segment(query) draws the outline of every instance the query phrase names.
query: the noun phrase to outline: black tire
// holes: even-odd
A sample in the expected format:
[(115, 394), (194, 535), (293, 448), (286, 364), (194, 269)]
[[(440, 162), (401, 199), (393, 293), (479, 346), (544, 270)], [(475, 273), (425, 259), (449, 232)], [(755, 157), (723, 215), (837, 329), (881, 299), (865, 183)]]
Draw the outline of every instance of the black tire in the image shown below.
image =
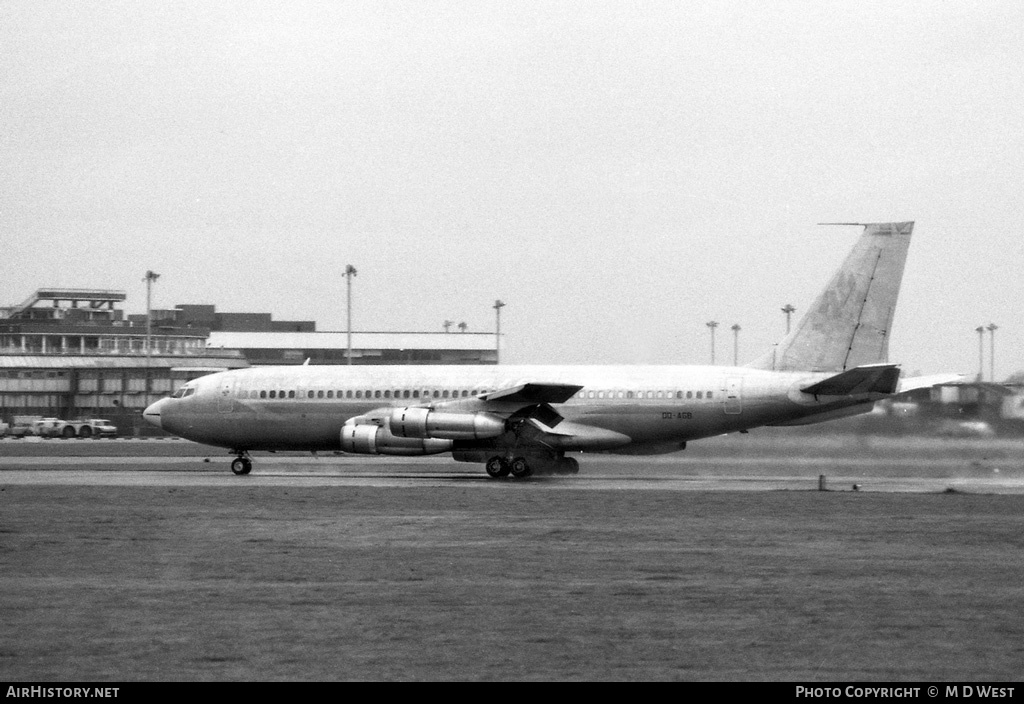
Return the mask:
[(92, 437), (93, 433), (92, 428), (88, 426), (83, 426), (79, 431), (79, 437), (83, 439), (87, 439)]
[(489, 476), (496, 479), (507, 477), (510, 473), (511, 469), (511, 465), (506, 459), (496, 456), (489, 459), (485, 465), (485, 469)]
[(62, 431), (62, 437), (65, 439), (73, 439), (76, 435), (75, 429), (71, 426), (65, 426)]
[(512, 460), (511, 467), (511, 474), (518, 479), (529, 477), (533, 474), (533, 469), (524, 457), (517, 457)]
[(252, 463), (248, 458), (238, 457), (231, 464), (231, 469), (234, 474), (240, 476), (250, 474), (252, 467)]

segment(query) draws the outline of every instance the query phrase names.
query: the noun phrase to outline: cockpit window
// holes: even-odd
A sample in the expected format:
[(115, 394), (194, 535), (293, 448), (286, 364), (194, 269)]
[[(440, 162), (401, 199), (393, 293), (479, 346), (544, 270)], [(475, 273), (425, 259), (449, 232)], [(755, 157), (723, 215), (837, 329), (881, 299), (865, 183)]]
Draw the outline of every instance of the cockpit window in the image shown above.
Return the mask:
[(195, 393), (195, 387), (191, 386), (183, 386), (176, 391), (170, 398), (184, 398), (190, 396)]

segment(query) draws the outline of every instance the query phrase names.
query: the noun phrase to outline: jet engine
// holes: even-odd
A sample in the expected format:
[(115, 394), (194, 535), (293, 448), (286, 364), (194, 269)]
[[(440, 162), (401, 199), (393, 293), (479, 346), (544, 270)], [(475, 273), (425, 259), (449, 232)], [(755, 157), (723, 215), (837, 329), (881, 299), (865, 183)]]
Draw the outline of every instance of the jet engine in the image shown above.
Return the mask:
[(391, 433), (397, 438), (409, 439), (414, 438), (431, 438), (451, 440), (471, 440), (498, 437), (505, 432), (505, 421), (498, 416), (485, 412), (461, 412), (441, 411), (420, 407), (396, 408), (391, 412), (389, 426)]
[(360, 419), (351, 419), (341, 429), (341, 447), (343, 451), (351, 453), (408, 456), (414, 456), (443, 453), (452, 450), (453, 441), (448, 439), (416, 438), (395, 437), (386, 425), (353, 422)]

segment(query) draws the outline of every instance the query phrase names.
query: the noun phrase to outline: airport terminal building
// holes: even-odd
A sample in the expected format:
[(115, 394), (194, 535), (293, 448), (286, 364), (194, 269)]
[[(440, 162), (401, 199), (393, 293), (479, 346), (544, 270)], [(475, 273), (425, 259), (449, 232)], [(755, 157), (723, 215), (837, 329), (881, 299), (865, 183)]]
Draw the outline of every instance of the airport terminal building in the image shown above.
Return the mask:
[[(0, 421), (12, 424), (17, 416), (108, 419), (126, 436), (145, 434), (151, 427), (141, 421), (141, 410), (189, 380), (213, 372), (266, 364), (349, 364), (347, 332), (317, 332), (314, 321), (274, 321), (269, 313), (218, 313), (213, 305), (183, 304), (167, 310), (153, 310), (150, 315), (126, 315), (121, 307), (127, 295), (118, 290), (40, 288), (21, 304), (0, 309)], [(351, 364), (496, 364), (495, 337), (492, 333), (405, 333), (352, 331)]]

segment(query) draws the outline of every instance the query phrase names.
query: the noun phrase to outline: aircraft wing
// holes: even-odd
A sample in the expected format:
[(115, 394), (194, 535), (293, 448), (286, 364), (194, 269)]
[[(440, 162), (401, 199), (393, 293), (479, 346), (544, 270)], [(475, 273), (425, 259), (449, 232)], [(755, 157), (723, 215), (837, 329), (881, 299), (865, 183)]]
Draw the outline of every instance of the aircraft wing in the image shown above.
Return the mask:
[(565, 420), (551, 405), (566, 402), (581, 389), (582, 385), (536, 382), (528, 382), (519, 385), (480, 395), (473, 399), (461, 399), (439, 404), (434, 408), (461, 408), (469, 410), (487, 412), (505, 418), (516, 427), (516, 442), (519, 447), (525, 447), (533, 444), (551, 449), (567, 450), (580, 449), (610, 449), (630, 443), (630, 438), (620, 433)]
[(484, 401), (499, 401), (505, 403), (520, 403), (526, 405), (550, 403), (564, 403), (584, 387), (578, 385), (549, 383), (537, 383), (531, 382), (492, 392), (477, 397)]
[(848, 395), (876, 393), (887, 394), (895, 393), (899, 380), (899, 370), (898, 365), (888, 364), (875, 364), (855, 367), (801, 389), (805, 393), (816, 395), (843, 396)]
[(455, 412), (465, 411), (474, 412), (486, 412), (511, 420), (538, 419), (545, 427), (554, 428), (564, 419), (551, 405), (565, 402), (583, 388), (581, 385), (554, 383), (528, 382), (521, 384), (468, 398), (455, 398), (438, 402), (429, 400), (421, 405), (434, 409)]

